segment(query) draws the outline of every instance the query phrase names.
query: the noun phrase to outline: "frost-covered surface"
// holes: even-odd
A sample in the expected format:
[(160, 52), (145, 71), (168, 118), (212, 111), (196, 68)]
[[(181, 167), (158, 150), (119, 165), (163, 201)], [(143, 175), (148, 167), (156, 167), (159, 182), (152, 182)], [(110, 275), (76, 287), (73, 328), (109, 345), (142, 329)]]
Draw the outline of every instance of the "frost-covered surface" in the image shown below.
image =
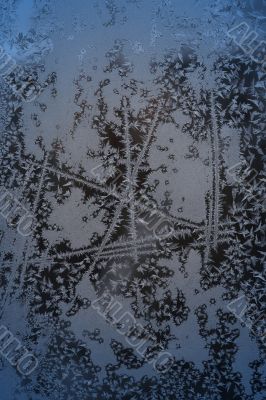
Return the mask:
[[(265, 38), (265, 0), (236, 1), (112, 0), (87, 1), (1, 0), (0, 4), (1, 24), (1, 45), (20, 67), (20, 73), (1, 77), (0, 124), (1, 190), (13, 194), (34, 217), (33, 234), (21, 236), (13, 223), (0, 216), (0, 269), (1, 321), (38, 359), (39, 367), (28, 377), (20, 375), (4, 358), (0, 358), (1, 397), (5, 400), (102, 400), (106, 399), (133, 400), (263, 400), (265, 396), (265, 269), (265, 227), (263, 221), (265, 190), (265, 67), (242, 50), (227, 34), (228, 30), (244, 21), (261, 41)], [(157, 345), (171, 354), (175, 362), (167, 372), (161, 373), (135, 351), (115, 326), (99, 315), (91, 305), (107, 290), (143, 326), (140, 336), (150, 334), (156, 339), (150, 346), (148, 353), (156, 352)], [(171, 232), (161, 237), (140, 218), (140, 207), (152, 208), (169, 222)], [(245, 319), (250, 318), (251, 329), (232, 312), (232, 300), (245, 297), (248, 306)], [(15, 90), (22, 82), (31, 82), (36, 95), (29, 102)]]

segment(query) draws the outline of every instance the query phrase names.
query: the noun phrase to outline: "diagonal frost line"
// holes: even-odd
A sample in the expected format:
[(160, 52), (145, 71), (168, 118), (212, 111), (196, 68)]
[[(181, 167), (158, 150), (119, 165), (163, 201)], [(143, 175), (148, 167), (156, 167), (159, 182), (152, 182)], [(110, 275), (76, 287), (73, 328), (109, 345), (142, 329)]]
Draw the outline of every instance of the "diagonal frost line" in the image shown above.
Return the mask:
[[(47, 153), (45, 156), (41, 175), (36, 197), (35, 199), (33, 208), (32, 212), (35, 219), (36, 212), (39, 204), (41, 194), (43, 187), (45, 174), (46, 174), (48, 159), (49, 154)], [(25, 257), (24, 262), (22, 268), (20, 280), (20, 291), (22, 291), (23, 286), (27, 267), (29, 256), (29, 251), (30, 247), (27, 239)]]
[[(100, 259), (104, 257), (115, 256), (113, 257), (127, 256), (131, 256), (133, 252), (134, 255), (134, 248), (132, 248), (128, 250), (124, 249), (120, 249), (113, 251), (105, 251), (99, 256), (99, 260)], [(140, 254), (144, 251), (149, 253), (157, 247), (150, 245), (143, 245), (138, 247), (138, 254)]]
[(28, 183), (32, 173), (34, 169), (34, 166), (31, 164), (27, 170), (21, 191), (21, 197), (23, 197), (24, 192)]
[[(134, 167), (132, 172), (132, 176), (130, 178), (130, 184), (134, 189), (136, 182), (136, 177), (138, 173), (139, 169), (148, 147), (155, 129), (158, 122), (159, 114), (162, 106), (158, 106), (155, 114), (153, 123), (149, 131), (145, 142), (139, 155), (136, 163)], [(132, 233), (132, 239), (135, 240), (137, 239), (136, 229), (135, 212), (135, 208), (134, 197), (130, 202), (130, 217)], [(135, 252), (135, 259), (136, 263), (138, 261), (137, 252)]]
[(140, 249), (146, 247), (156, 247), (155, 243), (153, 242), (148, 242), (144, 243), (140, 243), (136, 245), (135, 243), (131, 244), (133, 245), (129, 247), (109, 247), (107, 248), (105, 247), (104, 253), (107, 253), (116, 251), (121, 252), (121, 251), (128, 252), (132, 252), (137, 246), (137, 249)]
[(212, 219), (213, 199), (211, 194), (209, 201), (208, 214), (206, 226), (205, 231), (205, 247), (206, 245), (205, 254), (205, 263), (208, 263), (209, 259), (211, 243), (211, 234), (213, 225), (212, 220)]
[(214, 90), (211, 93), (211, 118), (212, 122), (213, 140), (213, 144), (212, 148), (213, 154), (214, 179), (214, 185), (213, 190), (214, 198), (213, 223), (214, 221), (213, 233), (213, 237), (214, 247), (216, 247), (218, 235), (219, 225), (219, 185), (220, 187), (219, 176), (219, 129), (218, 127), (215, 107)]
[[(99, 256), (99, 260), (102, 259), (112, 257), (119, 257), (117, 258), (124, 256), (126, 257), (132, 254), (134, 247), (128, 249), (126, 248), (114, 249), (114, 251), (107, 250), (102, 252), (103, 253)], [(157, 251), (155, 246), (150, 245), (150, 247), (148, 244), (138, 245), (138, 254), (150, 254), (152, 250), (153, 251)], [(63, 260), (56, 261), (55, 259), (50, 259), (46, 258), (48, 259), (31, 260), (32, 263), (33, 261), (36, 265), (45, 263), (49, 262), (51, 264), (59, 264), (59, 265), (63, 263)], [(81, 261), (76, 261), (78, 262), (71, 262), (71, 265), (77, 265), (81, 263)], [(89, 252), (87, 251), (83, 253), (87, 254)], [(88, 261), (88, 258), (84, 259)], [(71, 254), (68, 255), (71, 256)]]
[(106, 194), (111, 194), (111, 193), (106, 187), (106, 189), (100, 185), (97, 184), (93, 182), (87, 181), (87, 180), (82, 178), (78, 178), (77, 176), (61, 171), (59, 169), (51, 167), (47, 167), (47, 170), (53, 173), (58, 174), (68, 179), (73, 180), (81, 184), (92, 188), (98, 191), (100, 191)]
[[(130, 197), (129, 209), (130, 215), (130, 233), (132, 238), (135, 243), (137, 239), (136, 225), (135, 220), (135, 203), (134, 198), (132, 195), (132, 184), (131, 173), (132, 175), (131, 166), (131, 155), (130, 142), (129, 129), (130, 127), (128, 119), (128, 115), (129, 111), (127, 103), (126, 105), (127, 100), (125, 96), (124, 95), (123, 102), (123, 107), (125, 110), (125, 130), (126, 160), (126, 164), (128, 188), (128, 192)], [(138, 254), (137, 249), (135, 246), (134, 253), (134, 258), (135, 262), (138, 262)]]
[[(131, 199), (130, 204), (130, 219), (131, 235), (134, 242), (136, 242), (137, 238), (136, 226), (135, 213), (135, 208), (134, 199)], [(136, 246), (134, 249), (134, 259), (137, 264), (138, 261), (138, 252)]]
[(125, 201), (121, 201), (116, 210), (113, 220), (106, 233), (101, 244), (93, 262), (89, 269), (85, 274), (83, 278), (84, 280), (85, 278), (85, 276), (90, 274), (90, 273), (93, 269), (95, 265), (99, 259), (104, 249), (106, 244), (109, 240), (114, 228), (115, 228), (116, 225), (121, 214), (122, 210), (124, 207), (124, 205)]
[[(217, 243), (222, 243), (220, 244), (226, 243), (230, 243), (228, 244), (232, 243), (232, 238), (231, 238), (225, 237), (227, 238), (223, 238), (217, 239)], [(207, 244), (204, 243), (206, 242), (200, 242), (195, 244), (189, 245), (192, 247), (190, 248), (196, 249), (200, 249)], [(210, 245), (214, 245), (214, 242), (212, 241), (211, 240)]]
[[(66, 178), (79, 183), (85, 186), (87, 186), (92, 188), (96, 190), (120, 199), (119, 195), (114, 193), (113, 191), (103, 187), (103, 186), (97, 184), (97, 183), (86, 180), (87, 179), (77, 177), (76, 175), (65, 172), (57, 168), (49, 166), (48, 167), (47, 165), (46, 170), (51, 172), (55, 174), (58, 174)], [(32, 165), (36, 165), (38, 168), (42, 168), (40, 164), (36, 162), (31, 162)]]
[[(118, 253), (113, 253), (107, 254), (103, 253), (99, 258), (99, 259), (112, 258), (117, 258), (128, 257), (129, 254), (127, 253), (122, 253), (116, 254)], [(152, 253), (156, 253), (159, 251), (153, 248), (151, 249), (146, 249), (140, 250), (138, 251), (138, 255), (149, 255), (151, 254), (151, 250), (154, 252)]]
[[(194, 222), (184, 218), (180, 217), (173, 216), (169, 214), (169, 217), (174, 220), (175, 220), (179, 223), (187, 226), (188, 227), (196, 228), (201, 229), (202, 229), (202, 223), (198, 222)], [(167, 217), (167, 214), (166, 215)]]
[(219, 234), (219, 143), (218, 128), (215, 109), (214, 96), (214, 91), (211, 91), (210, 100), (211, 126), (209, 133), (211, 153), (212, 167), (212, 187), (210, 195), (208, 213), (206, 228), (206, 244), (205, 259), (207, 263), (208, 261), (211, 247), (216, 247)]
[(101, 244), (98, 252), (90, 269), (91, 270), (93, 269), (103, 251), (105, 247), (105, 246), (109, 240), (114, 228), (115, 228), (116, 225), (121, 214), (122, 210), (124, 207), (124, 205), (125, 201), (121, 201), (117, 208), (111, 224), (107, 231), (105, 236)]
[(163, 216), (174, 222), (175, 221), (186, 228), (196, 229), (199, 230), (203, 230), (203, 226), (202, 223), (194, 222), (181, 217), (177, 217), (170, 214), (167, 214), (159, 209), (158, 210), (162, 215)]
[(123, 109), (124, 109), (125, 127), (124, 132), (125, 130), (125, 137), (126, 157), (127, 177), (127, 178), (129, 185), (131, 182), (130, 178), (131, 174), (131, 158), (130, 141), (130, 137), (129, 132), (130, 126), (128, 118), (129, 108), (127, 104), (127, 100), (125, 96), (124, 96), (122, 101)]
[[(155, 237), (151, 236), (150, 237), (142, 239), (137, 240), (136, 242), (130, 241), (126, 241), (119, 243), (120, 242), (115, 242), (115, 243), (111, 245), (105, 246), (105, 250), (109, 250), (124, 249), (130, 250), (131, 247), (137, 247), (137, 248), (145, 244), (146, 243), (151, 243), (155, 241)], [(47, 258), (44, 260), (52, 260), (56, 258), (56, 257), (65, 258), (77, 255), (86, 254), (86, 253), (95, 252), (100, 249), (98, 248), (100, 247), (93, 247), (89, 248), (85, 248), (77, 250), (75, 250), (63, 253), (59, 253), (53, 258)]]
[(151, 128), (148, 133), (146, 140), (139, 155), (136, 163), (133, 170), (132, 175), (132, 180), (135, 181), (140, 165), (142, 162), (146, 152), (149, 145), (154, 131), (158, 122), (159, 116), (162, 106), (163, 105), (158, 105), (154, 118)]

